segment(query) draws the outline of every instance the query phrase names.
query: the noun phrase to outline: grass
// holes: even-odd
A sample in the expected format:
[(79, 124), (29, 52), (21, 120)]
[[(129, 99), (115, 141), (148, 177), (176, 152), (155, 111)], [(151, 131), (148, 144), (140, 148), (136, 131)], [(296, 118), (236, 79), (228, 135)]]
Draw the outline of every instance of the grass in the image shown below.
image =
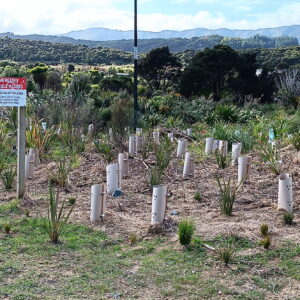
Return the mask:
[[(234, 235), (224, 236), (220, 235), (209, 241), (195, 237), (187, 249), (180, 248), (177, 241), (173, 241), (173, 237), (156, 237), (149, 240), (137, 240), (134, 245), (130, 245), (127, 238), (121, 239), (111, 238), (100, 231), (96, 231), (81, 225), (68, 224), (61, 236), (61, 243), (54, 245), (50, 243), (44, 224), (45, 220), (27, 217), (16, 201), (11, 204), (0, 205), (1, 218), (10, 222), (13, 232), (8, 236), (0, 231), (0, 298), (17, 299), (85, 299), (109, 299), (121, 297), (121, 299), (221, 299), (271, 299), (282, 290), (285, 283), (291, 280), (300, 280), (300, 246), (293, 243), (282, 242), (281, 246), (273, 247), (268, 251), (264, 251), (256, 241)], [(221, 264), (215, 252), (205, 248), (202, 244), (208, 244), (217, 250), (229, 245), (236, 251), (227, 269)], [(251, 255), (251, 249), (258, 250)]]

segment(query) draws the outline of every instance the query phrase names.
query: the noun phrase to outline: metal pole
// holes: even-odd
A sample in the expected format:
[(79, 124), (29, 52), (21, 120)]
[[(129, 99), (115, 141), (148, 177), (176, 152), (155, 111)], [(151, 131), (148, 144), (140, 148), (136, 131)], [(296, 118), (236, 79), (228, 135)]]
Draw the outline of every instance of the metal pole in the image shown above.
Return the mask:
[(18, 159), (17, 166), (17, 195), (18, 199), (22, 198), (24, 196), (25, 190), (25, 144), (26, 114), (26, 107), (18, 107), (18, 127), (17, 148), (18, 156), (17, 161)]
[(135, 130), (137, 126), (138, 116), (138, 112), (139, 108), (138, 103), (138, 95), (137, 91), (138, 79), (138, 46), (137, 42), (138, 38), (137, 27), (137, 0), (134, 0), (134, 83), (133, 87), (134, 103), (134, 128)]

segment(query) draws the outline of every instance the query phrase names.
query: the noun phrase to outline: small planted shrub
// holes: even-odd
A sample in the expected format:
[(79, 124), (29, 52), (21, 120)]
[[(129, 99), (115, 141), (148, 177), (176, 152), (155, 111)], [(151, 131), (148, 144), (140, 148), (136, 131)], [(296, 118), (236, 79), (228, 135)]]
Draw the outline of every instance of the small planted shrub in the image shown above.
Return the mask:
[(1, 178), (6, 190), (10, 190), (13, 189), (14, 181), (16, 174), (16, 170), (11, 164), (7, 169), (3, 170), (0, 175), (1, 175)]
[(294, 217), (292, 213), (286, 212), (283, 214), (283, 219), (285, 224), (290, 225), (294, 224), (293, 223), (293, 221)]
[(199, 193), (201, 192), (196, 192), (194, 196), (194, 199), (199, 202), (201, 202), (202, 198), (201, 194)]
[(165, 170), (168, 166), (172, 158), (173, 146), (169, 138), (164, 138), (159, 145), (155, 145), (154, 147), (156, 159), (156, 163), (157, 167), (161, 170)]
[(232, 214), (233, 205), (236, 198), (237, 193), (241, 185), (236, 186), (232, 184), (231, 179), (230, 179), (226, 182), (224, 178), (220, 179), (222, 178), (218, 176), (216, 178), (219, 189), (220, 194), (219, 203), (220, 201), (220, 206), (222, 213), (228, 216), (231, 216)]
[(215, 157), (219, 168), (224, 169), (229, 166), (229, 165), (231, 161), (231, 156), (229, 155), (224, 155), (218, 151), (215, 152)]
[(229, 246), (227, 246), (227, 247), (219, 249), (218, 252), (218, 256), (221, 261), (226, 265), (224, 266), (228, 266), (228, 265), (232, 260), (234, 252), (232, 248)]
[(180, 244), (184, 246), (188, 246), (191, 242), (193, 235), (195, 231), (195, 225), (193, 221), (187, 220), (183, 220), (179, 223), (178, 227), (178, 231), (179, 239)]
[(162, 184), (163, 180), (163, 171), (157, 167), (152, 167), (149, 172), (149, 186), (152, 187), (156, 185), (158, 185)]
[(128, 238), (130, 245), (135, 245), (137, 243), (138, 239), (137, 235), (135, 233), (131, 233), (133, 234), (130, 234)]
[(103, 160), (104, 159), (107, 164), (108, 162), (108, 164), (112, 162), (114, 158), (114, 154), (113, 147), (112, 143), (111, 143), (107, 141), (95, 141), (94, 144), (96, 151), (103, 156)]
[(59, 206), (59, 190), (55, 191), (52, 185), (49, 182), (49, 199), (48, 218), (46, 224), (46, 228), (48, 232), (50, 239), (52, 243), (57, 244), (59, 240), (59, 237), (63, 230), (74, 208), (75, 204), (71, 207), (67, 213), (65, 211), (66, 208), (65, 203), (65, 199), (62, 203), (60, 209)]
[(268, 144), (260, 149), (260, 157), (262, 160), (271, 171), (276, 175), (280, 175), (281, 173), (281, 166), (279, 161), (280, 159), (278, 154), (276, 150), (272, 145)]
[(270, 248), (271, 244), (271, 240), (269, 236), (266, 236), (265, 238), (260, 241), (260, 246), (261, 244), (264, 248), (264, 249), (268, 250)]
[(11, 226), (9, 222), (3, 224), (4, 231), (6, 235), (9, 235), (11, 230)]
[(71, 207), (72, 206), (75, 204), (76, 200), (77, 199), (73, 197), (69, 197), (71, 198), (68, 198), (68, 203)]
[(261, 224), (260, 227), (260, 232), (263, 237), (267, 237), (269, 233), (269, 228), (267, 224)]

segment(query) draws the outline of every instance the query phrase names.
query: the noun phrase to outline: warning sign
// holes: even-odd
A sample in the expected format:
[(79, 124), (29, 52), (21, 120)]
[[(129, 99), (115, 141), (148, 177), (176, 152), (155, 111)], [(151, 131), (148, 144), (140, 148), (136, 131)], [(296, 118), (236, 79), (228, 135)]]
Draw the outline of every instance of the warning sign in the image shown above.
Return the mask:
[(12, 106), (19, 107), (26, 106), (26, 78), (25, 78), (4, 77), (0, 78), (0, 106)]

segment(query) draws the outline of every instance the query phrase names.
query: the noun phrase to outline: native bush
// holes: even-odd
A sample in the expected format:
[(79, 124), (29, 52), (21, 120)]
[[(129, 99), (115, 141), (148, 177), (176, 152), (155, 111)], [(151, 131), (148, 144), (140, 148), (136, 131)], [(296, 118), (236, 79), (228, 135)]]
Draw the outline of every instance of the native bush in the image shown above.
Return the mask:
[(180, 244), (184, 246), (188, 246), (191, 242), (192, 238), (196, 228), (194, 222), (190, 220), (182, 220), (178, 225), (178, 230), (179, 240)]
[(281, 168), (280, 159), (277, 151), (275, 147), (274, 147), (270, 144), (269, 144), (262, 146), (260, 149), (259, 155), (262, 160), (271, 171), (276, 175), (280, 175), (281, 173)]

